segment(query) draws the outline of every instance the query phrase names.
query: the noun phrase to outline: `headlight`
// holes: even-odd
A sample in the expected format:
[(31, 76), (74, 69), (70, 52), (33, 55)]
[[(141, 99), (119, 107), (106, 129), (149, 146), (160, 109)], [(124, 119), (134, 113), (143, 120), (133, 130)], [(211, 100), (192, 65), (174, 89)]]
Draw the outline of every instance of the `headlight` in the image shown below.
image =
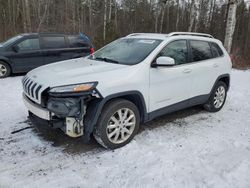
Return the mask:
[(92, 83), (87, 83), (71, 85), (55, 87), (49, 90), (51, 91), (48, 92), (53, 93), (76, 93), (90, 91), (94, 89), (96, 87), (97, 83), (98, 82), (90, 82)]

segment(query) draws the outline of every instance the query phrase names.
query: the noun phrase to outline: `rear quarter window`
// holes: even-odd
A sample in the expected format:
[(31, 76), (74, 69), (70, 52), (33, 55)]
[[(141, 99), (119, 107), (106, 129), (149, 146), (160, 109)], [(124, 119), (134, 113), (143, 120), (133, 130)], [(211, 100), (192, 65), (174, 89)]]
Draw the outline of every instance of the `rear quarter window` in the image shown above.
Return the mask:
[(200, 41), (196, 40), (198, 41), (190, 41), (190, 45), (192, 53), (192, 58), (193, 62), (195, 62), (209, 59), (213, 58), (211, 50), (209, 43), (209, 42), (204, 41)]
[(223, 56), (223, 52), (221, 48), (220, 49), (219, 45), (213, 42), (211, 44), (210, 42), (211, 48), (213, 55), (214, 58)]
[(84, 47), (89, 47), (90, 45), (88, 41), (84, 40), (84, 39), (77, 36), (68, 36), (69, 46), (69, 47), (73, 48)]
[(49, 49), (62, 48), (66, 48), (66, 46), (65, 37), (61, 36), (47, 36), (45, 37), (41, 37), (42, 43), (42, 47), (45, 49)]

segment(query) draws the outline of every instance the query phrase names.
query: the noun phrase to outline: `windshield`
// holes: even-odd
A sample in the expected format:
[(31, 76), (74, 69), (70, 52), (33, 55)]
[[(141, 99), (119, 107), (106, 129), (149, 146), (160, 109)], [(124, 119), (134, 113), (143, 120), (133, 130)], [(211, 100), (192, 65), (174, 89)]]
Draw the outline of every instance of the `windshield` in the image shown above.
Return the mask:
[(20, 35), (16, 35), (18, 36), (15, 36), (11, 38), (6, 41), (1, 43), (2, 44), (0, 45), (5, 47), (9, 45), (15, 41), (23, 37)]
[(115, 63), (127, 65), (133, 65), (139, 63), (145, 59), (162, 41), (162, 40), (149, 39), (129, 38), (123, 38), (115, 41), (111, 43), (99, 50), (92, 56), (90, 56), (90, 59), (92, 59), (113, 63)]

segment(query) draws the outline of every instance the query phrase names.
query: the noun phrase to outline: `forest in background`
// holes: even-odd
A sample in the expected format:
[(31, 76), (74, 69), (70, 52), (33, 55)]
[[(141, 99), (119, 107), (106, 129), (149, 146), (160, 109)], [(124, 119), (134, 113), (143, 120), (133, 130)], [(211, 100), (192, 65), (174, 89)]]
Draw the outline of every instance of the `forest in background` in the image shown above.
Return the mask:
[[(10, 37), (20, 33), (31, 32), (51, 32), (72, 33), (76, 34), (80, 32), (86, 33), (92, 40), (97, 49), (98, 48), (117, 38), (124, 36), (130, 33), (141, 32), (150, 32), (167, 33), (175, 31), (188, 31), (209, 33), (223, 42), (225, 37), (225, 32), (228, 9), (228, 5), (227, 0), (0, 0), (0, 41), (4, 41)], [(235, 58), (238, 65), (245, 64), (250, 65), (250, 9), (248, 3), (242, 0), (238, 3), (235, 31), (233, 37), (233, 44), (231, 52)]]

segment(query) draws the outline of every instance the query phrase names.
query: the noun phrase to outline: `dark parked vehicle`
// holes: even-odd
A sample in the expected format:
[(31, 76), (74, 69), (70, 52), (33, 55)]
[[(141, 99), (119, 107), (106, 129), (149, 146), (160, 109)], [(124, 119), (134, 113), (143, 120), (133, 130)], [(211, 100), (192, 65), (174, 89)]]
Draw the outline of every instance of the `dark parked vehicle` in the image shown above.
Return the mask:
[(0, 79), (8, 76), (12, 73), (16, 73), (27, 72), (37, 67), (51, 63), (64, 60), (86, 56), (94, 52), (94, 49), (92, 44), (87, 36), (83, 34), (76, 35), (72, 35), (44, 33), (27, 33), (18, 35), (0, 44)]

